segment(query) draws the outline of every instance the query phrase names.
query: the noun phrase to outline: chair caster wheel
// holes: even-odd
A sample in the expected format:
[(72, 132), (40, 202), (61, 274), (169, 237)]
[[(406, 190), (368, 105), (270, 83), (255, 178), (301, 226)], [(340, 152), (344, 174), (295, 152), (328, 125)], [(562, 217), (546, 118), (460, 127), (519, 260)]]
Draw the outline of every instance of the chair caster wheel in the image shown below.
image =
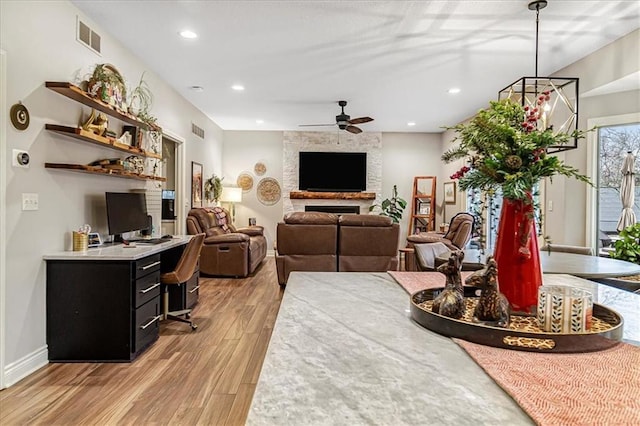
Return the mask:
[(197, 325), (195, 324), (191, 324), (191, 327), (192, 331), (197, 329)]
[(188, 319), (192, 318), (191, 317), (191, 315), (192, 314), (189, 313), (185, 314), (185, 317)]

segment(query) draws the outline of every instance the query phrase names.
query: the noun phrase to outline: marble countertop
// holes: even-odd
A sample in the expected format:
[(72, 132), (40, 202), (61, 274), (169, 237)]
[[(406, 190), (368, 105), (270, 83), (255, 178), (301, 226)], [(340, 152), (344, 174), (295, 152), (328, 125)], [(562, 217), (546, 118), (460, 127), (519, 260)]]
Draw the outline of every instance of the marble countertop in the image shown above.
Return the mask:
[(136, 260), (185, 244), (191, 239), (192, 235), (176, 235), (170, 240), (157, 244), (149, 244), (137, 243), (132, 247), (127, 247), (122, 244), (106, 245), (99, 247), (91, 248), (86, 251), (65, 251), (48, 253), (43, 256), (43, 260), (70, 260), (74, 261), (91, 260)]
[(459, 425), (499, 424), (532, 424), (531, 420), (511, 398), (453, 341), (423, 328), (410, 319), (408, 295), (387, 273), (323, 273), (293, 272), (289, 279), (247, 420), (247, 425), (376, 425), (454, 424)]
[[(470, 425), (487, 424), (532, 424), (531, 420), (511, 398), (452, 340), (423, 328), (411, 320), (409, 310), (409, 296), (387, 273), (327, 273), (293, 272), (289, 279), (247, 420), (247, 425), (397, 425), (442, 424)], [(581, 286), (594, 292), (594, 301), (621, 312), (625, 320), (624, 339), (630, 343), (640, 345), (640, 296), (614, 288), (566, 275), (544, 275), (544, 284)]]

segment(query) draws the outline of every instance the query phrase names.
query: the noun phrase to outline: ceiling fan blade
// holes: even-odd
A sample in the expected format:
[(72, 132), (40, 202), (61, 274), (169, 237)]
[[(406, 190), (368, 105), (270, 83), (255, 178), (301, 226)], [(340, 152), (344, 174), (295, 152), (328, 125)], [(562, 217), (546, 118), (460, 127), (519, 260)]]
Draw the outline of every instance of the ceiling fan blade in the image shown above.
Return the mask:
[(337, 123), (333, 123), (331, 124), (302, 124), (298, 126), (301, 127), (311, 127), (328, 126), (335, 126), (336, 124)]
[(355, 126), (350, 125), (345, 128), (346, 132), (347, 131), (354, 134), (358, 134), (362, 132), (363, 131), (359, 128)]
[(347, 121), (351, 124), (360, 124), (370, 122), (374, 120), (373, 118), (367, 117), (358, 117), (360, 118), (355, 118)]

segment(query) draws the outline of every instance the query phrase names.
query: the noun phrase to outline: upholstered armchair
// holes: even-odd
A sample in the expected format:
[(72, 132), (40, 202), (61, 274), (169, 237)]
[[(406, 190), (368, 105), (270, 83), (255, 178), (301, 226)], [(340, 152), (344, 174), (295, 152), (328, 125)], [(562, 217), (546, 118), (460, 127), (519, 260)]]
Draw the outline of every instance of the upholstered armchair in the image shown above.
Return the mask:
[(207, 275), (244, 277), (252, 273), (262, 262), (266, 256), (267, 243), (263, 233), (263, 226), (253, 226), (241, 228), (236, 228), (228, 221), (229, 215), (225, 209), (217, 208), (195, 208), (190, 210), (187, 217), (187, 233), (192, 234), (206, 233), (206, 236), (200, 258), (200, 272)]
[(474, 219), (472, 215), (466, 212), (462, 212), (455, 215), (451, 220), (447, 233), (443, 235), (435, 232), (428, 232), (407, 236), (408, 247), (413, 247), (413, 245), (418, 244), (441, 242), (451, 250), (463, 250), (470, 241), (473, 229)]

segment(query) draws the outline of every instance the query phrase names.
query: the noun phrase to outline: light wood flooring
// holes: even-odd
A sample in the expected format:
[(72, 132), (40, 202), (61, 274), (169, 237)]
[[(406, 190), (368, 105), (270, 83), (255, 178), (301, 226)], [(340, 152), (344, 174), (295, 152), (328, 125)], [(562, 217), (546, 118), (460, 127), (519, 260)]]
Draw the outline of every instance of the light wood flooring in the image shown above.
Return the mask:
[(199, 327), (194, 333), (187, 324), (169, 321), (162, 323), (159, 338), (148, 350), (132, 363), (103, 363), (49, 364), (11, 387), (0, 392), (0, 425), (29, 424), (127, 424), (244, 425), (283, 293), (277, 282), (274, 257), (268, 257), (254, 275), (245, 279), (200, 278), (200, 299), (191, 316)]

